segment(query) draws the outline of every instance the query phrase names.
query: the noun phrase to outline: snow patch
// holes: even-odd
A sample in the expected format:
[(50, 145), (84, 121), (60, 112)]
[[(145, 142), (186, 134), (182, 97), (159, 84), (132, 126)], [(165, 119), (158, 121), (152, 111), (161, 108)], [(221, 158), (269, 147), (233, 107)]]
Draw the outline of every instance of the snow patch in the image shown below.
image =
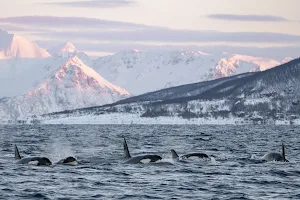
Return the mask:
[(166, 117), (148, 118), (140, 117), (140, 115), (138, 114), (112, 113), (114, 114), (103, 114), (95, 116), (95, 115), (78, 116), (62, 117), (58, 119), (45, 119), (40, 122), (43, 124), (235, 124), (236, 118), (220, 119), (212, 119), (196, 118), (188, 120), (189, 119), (184, 119), (180, 117)]

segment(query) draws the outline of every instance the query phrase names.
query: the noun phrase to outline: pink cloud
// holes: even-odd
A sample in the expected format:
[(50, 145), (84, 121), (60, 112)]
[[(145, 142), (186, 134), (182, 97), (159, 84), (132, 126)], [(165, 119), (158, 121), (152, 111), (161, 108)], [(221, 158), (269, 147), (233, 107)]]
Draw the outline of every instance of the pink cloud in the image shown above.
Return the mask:
[(17, 17), (12, 17), (0, 18), (0, 23), (6, 23), (15, 24), (28, 25), (43, 26), (62, 27), (60, 26), (67, 27), (95, 27), (93, 28), (102, 27), (106, 27), (127, 28), (151, 28), (151, 26), (140, 24), (125, 22), (106, 20), (99, 19), (95, 18), (75, 17), (67, 17), (47, 16), (15, 16)]
[(281, 16), (263, 15), (244, 15), (226, 14), (211, 14), (207, 16), (208, 18), (220, 20), (235, 21), (248, 21), (265, 22), (278, 22), (291, 21)]
[(130, 0), (90, 0), (86, 1), (79, 1), (61, 2), (55, 2), (43, 3), (44, 4), (49, 5), (62, 6), (75, 7), (79, 7), (98, 8), (111, 8), (128, 6), (137, 4), (136, 3), (136, 1)]

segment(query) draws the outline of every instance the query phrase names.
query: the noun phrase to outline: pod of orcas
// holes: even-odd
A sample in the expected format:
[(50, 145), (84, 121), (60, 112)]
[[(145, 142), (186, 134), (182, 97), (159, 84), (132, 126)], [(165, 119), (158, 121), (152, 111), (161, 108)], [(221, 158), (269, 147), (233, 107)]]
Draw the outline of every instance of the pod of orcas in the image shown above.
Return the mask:
[[(48, 158), (44, 157), (38, 157), (38, 156), (22, 158), (19, 152), (17, 145), (14, 145), (15, 155), (15, 159), (17, 164), (26, 164), (38, 166), (51, 166), (52, 164), (52, 163)], [(61, 165), (69, 165), (73, 166), (77, 165), (77, 161), (75, 158), (70, 156), (57, 162), (56, 164)]]
[[(123, 148), (124, 148), (123, 157), (125, 161), (124, 163), (130, 164), (134, 164), (143, 163), (143, 164), (160, 162), (162, 159), (162, 157), (158, 155), (152, 154), (140, 155), (132, 157), (130, 154), (126, 139), (124, 137)], [(210, 159), (210, 158), (207, 154), (203, 153), (196, 152), (194, 153), (190, 153), (179, 156), (174, 149), (170, 150), (172, 157), (173, 160), (177, 160), (198, 159)], [(289, 162), (285, 157), (285, 150), (283, 142), (282, 144), (282, 149), (281, 153), (273, 152), (268, 153), (264, 155), (261, 159), (263, 161), (268, 162), (272, 161)]]
[[(124, 137), (123, 146), (124, 150), (123, 151), (123, 155), (124, 163), (129, 164), (139, 164), (155, 163), (159, 162), (163, 159), (161, 156), (154, 154), (137, 155), (132, 157), (129, 150), (126, 139)], [(51, 166), (52, 162), (48, 158), (44, 157), (32, 157), (22, 158), (16, 145), (14, 145), (15, 151), (15, 158), (17, 164), (26, 164), (38, 166)], [(170, 150), (173, 160), (199, 159), (211, 159), (207, 154), (197, 152), (195, 153), (190, 153), (179, 156), (174, 149)], [(285, 162), (289, 162), (285, 156), (285, 148), (282, 142), (282, 149), (280, 153), (275, 152), (271, 152), (264, 155), (261, 160), (266, 162), (273, 161)], [(69, 165), (74, 166), (78, 164), (77, 160), (71, 156), (54, 163), (60, 165)]]

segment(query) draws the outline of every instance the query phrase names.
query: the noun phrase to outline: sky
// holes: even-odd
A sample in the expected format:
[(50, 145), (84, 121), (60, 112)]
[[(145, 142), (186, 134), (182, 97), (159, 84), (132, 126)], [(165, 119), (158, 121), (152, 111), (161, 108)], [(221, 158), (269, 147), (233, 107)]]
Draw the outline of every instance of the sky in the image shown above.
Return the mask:
[(220, 50), (224, 47), (241, 51), (258, 47), (263, 48), (291, 51), (300, 50), (300, 15), (299, 10), (300, 0), (28, 0), (24, 1), (16, 0), (5, 1), (0, 0), (0, 29), (16, 34), (33, 41), (46, 49), (67, 41), (71, 42), (80, 50), (94, 54), (108, 54), (127, 49), (135, 49), (150, 50), (162, 48), (191, 48), (211, 51)]

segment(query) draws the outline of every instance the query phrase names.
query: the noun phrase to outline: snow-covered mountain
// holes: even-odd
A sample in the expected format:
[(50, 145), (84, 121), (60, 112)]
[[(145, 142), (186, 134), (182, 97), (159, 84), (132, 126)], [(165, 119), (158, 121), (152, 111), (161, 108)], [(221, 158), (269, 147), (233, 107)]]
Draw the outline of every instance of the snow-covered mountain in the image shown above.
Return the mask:
[(69, 42), (67, 42), (62, 44), (61, 44), (57, 46), (47, 50), (52, 56), (53, 56), (70, 57), (75, 56), (77, 52), (77, 50), (73, 44)]
[(0, 30), (0, 59), (21, 58), (43, 58), (50, 57), (50, 54), (45, 50), (41, 48), (36, 44), (25, 39), (19, 36), (13, 34), (9, 34), (8, 32)]
[[(115, 102), (119, 100), (130, 96), (130, 94), (124, 89), (114, 85), (104, 79), (94, 70), (83, 63), (77, 56), (68, 59), (61, 65), (56, 66), (54, 65), (50, 66), (46, 65), (46, 67), (41, 66), (41, 68), (49, 72), (44, 74), (44, 78), (40, 78), (37, 82), (37, 87), (29, 91), (24, 94), (9, 98), (3, 98), (0, 101), (0, 115), (9, 119), (14, 119), (34, 115), (39, 115), (52, 112), (56, 112), (71, 109), (101, 105)], [(47, 59), (46, 63), (50, 61)], [(63, 60), (59, 60), (60, 63)]]
[(58, 67), (64, 64), (67, 59), (50, 57), (48, 58), (32, 58), (10, 59), (6, 59), (0, 60), (0, 87), (1, 85), (0, 94), (0, 98), (7, 97), (12, 97), (20, 95), (28, 92), (38, 87), (39, 84), (45, 80), (58, 69)]
[(246, 73), (238, 75), (199, 83), (180, 86), (149, 93), (119, 101), (113, 104), (98, 107), (75, 110), (67, 113), (59, 113), (43, 116), (38, 119), (45, 123), (100, 123), (112, 121), (112, 123), (161, 123), (162, 120), (166, 123), (176, 123), (178, 120), (184, 123), (220, 123), (259, 124), (300, 124), (300, 58), (274, 68), (259, 72)]
[[(209, 54), (201, 51), (165, 50), (146, 52), (136, 50), (122, 51), (110, 56), (101, 57), (94, 61), (89, 58), (85, 53), (78, 51), (72, 43), (68, 42), (46, 51), (35, 44), (15, 35), (0, 30), (0, 116), (7, 116), (7, 118), (16, 118), (65, 110), (95, 106), (112, 103), (130, 96), (129, 92), (135, 95), (158, 90), (162, 91), (139, 96), (135, 99), (145, 100), (151, 96), (150, 100), (160, 100), (161, 95), (165, 98), (183, 98), (206, 94), (205, 91), (212, 91), (211, 89), (237, 79), (246, 80), (245, 77), (250, 76), (255, 72), (268, 69), (291, 60), (290, 56), (279, 62), (271, 59), (235, 54), (222, 53), (216, 54)], [(179, 90), (172, 88), (165, 91), (160, 89), (173, 87), (180, 86)], [(193, 84), (183, 87), (184, 84)], [(122, 101), (125, 102), (133, 100), (131, 99)], [(209, 81), (196, 84), (192, 83)], [(254, 72), (244, 74), (244, 72)]]
[(199, 51), (160, 51), (146, 52), (134, 50), (119, 52), (111, 56), (99, 57), (94, 63), (93, 68), (109, 81), (126, 89), (133, 94), (136, 95), (169, 87), (209, 80), (252, 71), (262, 71), (280, 64), (281, 63), (271, 59), (240, 55), (219, 54), (213, 55)]
[(66, 42), (47, 50), (51, 55), (51, 56), (56, 57), (68, 58), (71, 57), (76, 56), (87, 65), (92, 65), (92, 61), (89, 57), (88, 55), (83, 52), (77, 50), (75, 46), (70, 42)]
[[(212, 78), (217, 78), (226, 77), (231, 75), (249, 72), (263, 71), (273, 67), (281, 64), (280, 62), (270, 59), (255, 57), (244, 55), (234, 54), (236, 55), (233, 55), (228, 58), (222, 58), (216, 65), (213, 69)], [(290, 60), (285, 60), (288, 61)]]

